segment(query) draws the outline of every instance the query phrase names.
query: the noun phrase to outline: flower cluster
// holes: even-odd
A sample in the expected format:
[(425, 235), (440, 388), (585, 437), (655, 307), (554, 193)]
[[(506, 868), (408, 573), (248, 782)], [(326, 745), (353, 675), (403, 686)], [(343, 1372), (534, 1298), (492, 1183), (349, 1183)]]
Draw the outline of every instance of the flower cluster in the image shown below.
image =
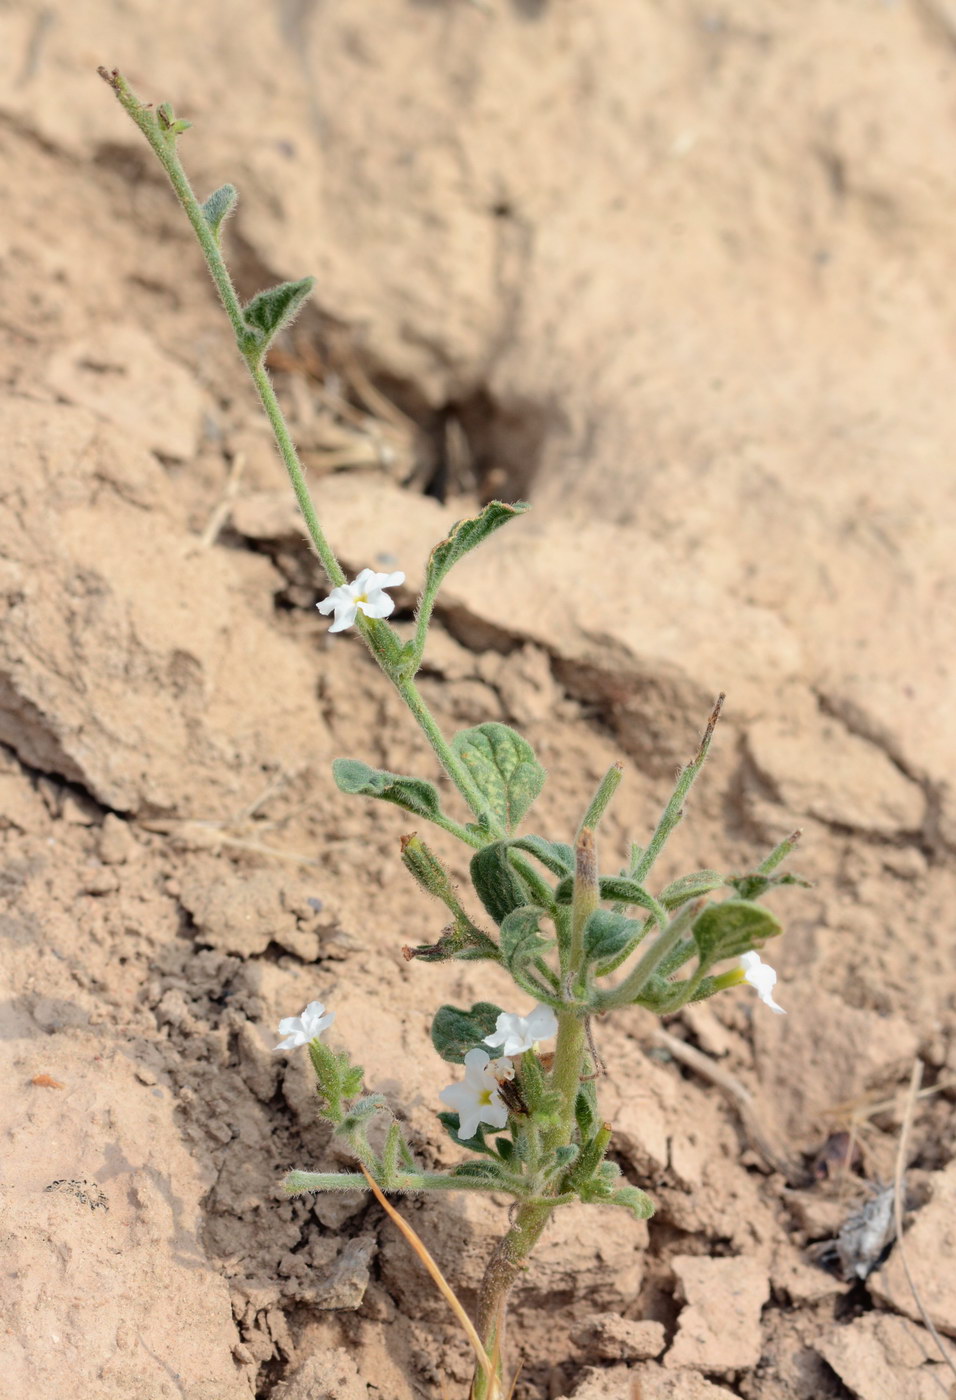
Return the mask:
[(506, 1127), (509, 1111), (499, 1087), (501, 1082), (515, 1077), (512, 1057), (536, 1048), (539, 1042), (554, 1036), (558, 1028), (557, 1018), (550, 1007), (540, 1004), (527, 1016), (501, 1012), (497, 1019), (495, 1032), (484, 1038), (483, 1044), (503, 1050), (502, 1057), (493, 1059), (479, 1046), (468, 1051), (464, 1057), (465, 1079), (445, 1088), (438, 1097), (459, 1115), (458, 1137), (465, 1139), (473, 1137), (481, 1123), (498, 1130)]
[[(497, 1130), (507, 1126), (508, 1108), (499, 1089), (500, 1082), (514, 1077), (513, 1057), (537, 1048), (540, 1042), (555, 1037), (558, 1027), (557, 1017), (550, 1007), (539, 1003), (527, 1016), (502, 1011), (497, 1018), (495, 1031), (484, 1038), (483, 1044), (501, 1050), (502, 1054), (494, 1059), (480, 1045), (469, 1050), (464, 1057), (465, 1078), (446, 1087), (438, 1097), (459, 1115), (459, 1137), (466, 1139), (473, 1137), (482, 1123)], [(326, 1012), (323, 1002), (313, 1001), (296, 1017), (285, 1018), (279, 1022), (279, 1034), (284, 1037), (275, 1050), (290, 1050), (307, 1044), (320, 1036), (333, 1023), (335, 1012)], [(761, 1001), (777, 1014), (787, 1014), (773, 999), (772, 992), (777, 980), (777, 972), (754, 952), (747, 952), (738, 959), (743, 981), (754, 987)]]

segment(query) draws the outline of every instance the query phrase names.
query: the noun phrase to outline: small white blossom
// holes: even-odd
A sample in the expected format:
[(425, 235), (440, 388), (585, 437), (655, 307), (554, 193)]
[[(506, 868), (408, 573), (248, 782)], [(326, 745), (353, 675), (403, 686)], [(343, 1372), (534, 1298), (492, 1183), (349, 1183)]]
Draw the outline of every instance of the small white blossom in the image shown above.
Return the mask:
[(323, 1003), (315, 1000), (307, 1006), (300, 1016), (284, 1018), (279, 1022), (278, 1033), (285, 1038), (273, 1049), (277, 1050), (289, 1050), (305, 1045), (322, 1034), (332, 1023), (335, 1016), (334, 1012), (326, 1013)]
[(497, 1129), (507, 1127), (508, 1109), (498, 1090), (498, 1079), (505, 1079), (513, 1075), (513, 1067), (508, 1059), (491, 1060), (486, 1051), (477, 1046), (464, 1056), (465, 1080), (447, 1086), (438, 1097), (459, 1115), (459, 1135), (463, 1140), (473, 1137), (482, 1123)]
[(556, 1035), (558, 1027), (557, 1017), (550, 1007), (539, 1003), (527, 1017), (503, 1012), (497, 1018), (495, 1033), (484, 1038), (484, 1044), (500, 1048), (505, 1056), (518, 1055), (532, 1048), (540, 1041), (549, 1039)]
[(392, 612), (396, 603), (383, 590), (403, 584), (405, 580), (405, 572), (378, 573), (367, 568), (362, 570), (352, 583), (338, 586), (331, 591), (327, 598), (316, 605), (323, 616), (334, 612), (336, 618), (328, 630), (333, 633), (343, 630), (354, 624), (358, 611), (371, 618), (387, 618)]
[(773, 1011), (779, 1014), (786, 1014), (785, 1010), (774, 1001), (772, 992), (777, 980), (777, 973), (770, 965), (763, 963), (758, 953), (753, 950), (740, 956), (739, 963), (744, 971), (744, 980), (754, 987), (760, 1000)]

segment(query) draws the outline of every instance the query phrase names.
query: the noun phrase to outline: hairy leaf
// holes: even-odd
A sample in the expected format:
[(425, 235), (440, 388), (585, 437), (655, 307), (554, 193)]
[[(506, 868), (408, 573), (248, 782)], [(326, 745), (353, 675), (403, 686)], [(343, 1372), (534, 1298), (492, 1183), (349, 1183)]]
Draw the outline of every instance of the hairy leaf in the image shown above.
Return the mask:
[(693, 899), (698, 898), (724, 886), (727, 882), (726, 877), (720, 872), (713, 870), (701, 870), (681, 877), (665, 887), (658, 897), (661, 904), (670, 911)]
[(444, 1111), (437, 1114), (438, 1118), (455, 1144), (474, 1152), (484, 1153), (493, 1156), (496, 1150), (485, 1142), (485, 1127), (479, 1124), (474, 1137), (464, 1140), (459, 1133), (460, 1126), (459, 1115), (453, 1112)]
[(509, 832), (513, 831), (542, 789), (546, 776), (529, 743), (509, 726), (496, 722), (489, 722), (460, 732), (453, 737), (452, 746), (496, 816)]
[(565, 843), (550, 841), (536, 835), (527, 835), (513, 840), (512, 846), (533, 856), (555, 875), (562, 877), (573, 874), (575, 866), (575, 858), (573, 846)]
[(538, 932), (541, 920), (545, 915), (545, 911), (538, 907), (528, 905), (512, 910), (503, 920), (500, 927), (501, 951), (506, 965), (512, 970), (520, 970), (527, 963), (554, 945), (554, 940), (542, 938)]
[(698, 950), (701, 966), (705, 970), (724, 959), (738, 956), (753, 949), (762, 947), (769, 938), (779, 935), (783, 931), (780, 923), (767, 909), (758, 904), (742, 900), (728, 900), (721, 903), (712, 903), (694, 920), (692, 934)]
[(534, 903), (534, 890), (508, 860), (509, 841), (498, 841), (490, 844), (475, 853), (470, 864), (472, 884), (486, 910), (498, 925), (515, 909)]
[(226, 184), (214, 191), (202, 204), (202, 211), (206, 221), (213, 232), (218, 238), (223, 223), (236, 206), (238, 196), (236, 188), (230, 184)]
[(441, 815), (439, 795), (435, 787), (427, 780), (404, 776), (373, 768), (358, 759), (338, 758), (332, 764), (333, 778), (340, 790), (346, 793), (373, 797), (392, 803), (418, 816), (433, 820)]
[(812, 882), (794, 873), (788, 873), (777, 876), (756, 872), (748, 874), (727, 877), (727, 883), (734, 888), (742, 900), (754, 900), (759, 898), (770, 889), (782, 885), (794, 885), (804, 888), (812, 888)]
[(599, 908), (589, 916), (583, 931), (585, 955), (592, 962), (615, 957), (625, 949), (639, 934), (641, 926), (639, 922), (611, 910)]
[(495, 1030), (497, 1019), (502, 1009), (493, 1003), (479, 1002), (468, 1011), (447, 1004), (440, 1007), (433, 1020), (431, 1030), (432, 1042), (439, 1055), (448, 1062), (462, 1064), (468, 1051), (482, 1045), (482, 1041)]
[(259, 351), (264, 352), (279, 331), (291, 323), (312, 290), (315, 280), (312, 276), (293, 282), (285, 282), (259, 293), (247, 303), (242, 312), (244, 321), (255, 337)]
[(478, 516), (461, 520), (452, 526), (448, 536), (433, 548), (427, 564), (424, 596), (433, 597), (444, 578), (456, 562), (481, 543), (501, 526), (530, 508), (527, 502), (518, 502), (510, 504), (498, 501), (491, 501), (483, 509)]

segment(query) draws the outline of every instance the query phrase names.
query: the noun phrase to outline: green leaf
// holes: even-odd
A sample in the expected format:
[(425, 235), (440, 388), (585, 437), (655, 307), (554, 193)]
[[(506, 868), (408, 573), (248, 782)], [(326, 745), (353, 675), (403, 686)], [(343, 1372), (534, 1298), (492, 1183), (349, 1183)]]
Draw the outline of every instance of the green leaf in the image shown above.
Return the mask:
[(357, 759), (339, 758), (332, 763), (333, 778), (340, 790), (346, 793), (374, 797), (394, 804), (418, 816), (434, 821), (441, 816), (439, 793), (429, 781), (375, 769)]
[(580, 1153), (580, 1147), (576, 1144), (569, 1144), (555, 1148), (554, 1159), (557, 1165), (561, 1168), (568, 1166), (576, 1160)]
[(172, 105), (167, 102), (159, 104), (156, 110), (157, 122), (162, 131), (173, 136), (178, 136), (191, 127), (192, 123), (184, 119), (175, 119)]
[(238, 196), (236, 188), (230, 184), (226, 184), (214, 191), (203, 203), (201, 207), (205, 220), (215, 235), (219, 237), (222, 224), (236, 206)]
[[(599, 877), (599, 895), (601, 900), (624, 906), (636, 905), (645, 908), (653, 915), (662, 929), (667, 921), (666, 912), (659, 902), (642, 886), (634, 881), (625, 877)], [(560, 881), (554, 892), (556, 902), (562, 904), (571, 904), (574, 886), (573, 877), (566, 877)]]
[(509, 841), (498, 841), (490, 844), (477, 851), (471, 860), (470, 871), (473, 886), (486, 910), (498, 925), (515, 909), (534, 903), (534, 891), (508, 859)]
[(658, 1014), (662, 1014), (665, 1008), (669, 1007), (674, 995), (674, 984), (658, 973), (653, 975), (645, 984), (640, 993), (635, 999), (634, 1004), (642, 1006), (653, 1011)]
[(782, 932), (781, 924), (769, 911), (759, 904), (742, 900), (728, 900), (720, 903), (711, 903), (694, 921), (692, 933), (699, 955), (702, 970), (706, 970), (718, 962), (763, 946), (766, 941)]
[(265, 351), (278, 332), (290, 324), (313, 289), (315, 278), (310, 276), (294, 282), (286, 282), (259, 293), (244, 307), (242, 313), (245, 323), (253, 334), (260, 351)]
[(364, 1068), (360, 1065), (351, 1066), (344, 1065), (341, 1072), (341, 1091), (344, 1098), (351, 1098), (361, 1090), (364, 1077)]
[(481, 1045), (484, 1038), (494, 1031), (501, 1008), (494, 1004), (479, 1002), (468, 1011), (447, 1004), (440, 1007), (432, 1022), (431, 1036), (434, 1047), (440, 1056), (449, 1063), (462, 1064), (468, 1051)]
[(477, 517), (462, 519), (453, 525), (448, 536), (434, 547), (428, 559), (423, 599), (433, 600), (444, 578), (456, 562), (486, 539), (501, 526), (530, 508), (529, 504), (524, 502), (508, 503), (493, 501), (488, 503)]
[(595, 1094), (591, 1085), (584, 1085), (578, 1091), (575, 1102), (575, 1116), (581, 1140), (587, 1143), (594, 1135), (595, 1129), (600, 1121), (596, 1109)]
[(569, 844), (549, 841), (542, 837), (532, 834), (516, 839), (512, 842), (513, 847), (531, 854), (554, 874), (560, 877), (572, 875), (575, 867), (574, 848)]
[(770, 889), (782, 885), (794, 885), (804, 888), (812, 888), (812, 882), (796, 874), (788, 873), (780, 876), (766, 875), (755, 872), (750, 874), (727, 877), (727, 883), (734, 888), (742, 900), (754, 900), (759, 898)]
[(626, 1185), (613, 1190), (606, 1203), (623, 1207), (631, 1212), (636, 1218), (641, 1220), (650, 1218), (655, 1213), (655, 1203), (649, 1195), (635, 1186)]
[(639, 922), (611, 910), (599, 908), (590, 915), (583, 930), (585, 955), (590, 962), (617, 957), (639, 934), (641, 926)]
[(661, 904), (670, 911), (693, 899), (698, 898), (724, 886), (728, 879), (720, 872), (713, 870), (701, 870), (681, 877), (667, 886), (658, 897)]
[(545, 1081), (540, 1061), (535, 1051), (532, 1049), (522, 1054), (520, 1069), (520, 1088), (530, 1111), (533, 1115), (540, 1108), (545, 1092)]
[(454, 1143), (470, 1151), (484, 1153), (492, 1156), (496, 1155), (495, 1149), (485, 1142), (485, 1129), (483, 1125), (479, 1125), (475, 1135), (469, 1139), (462, 1139), (459, 1132), (460, 1127), (459, 1114), (451, 1112), (443, 1111), (436, 1116), (443, 1125)]
[(447, 926), (436, 943), (402, 947), (403, 956), (409, 961), (416, 959), (428, 963), (440, 962), (448, 960), (478, 960), (485, 959), (500, 961), (500, 952), (491, 938), (473, 925), (456, 922)]
[(538, 761), (530, 744), (509, 726), (496, 722), (489, 722), (460, 732), (451, 739), (452, 747), (466, 767), (497, 818), (509, 832), (514, 829), (541, 791), (546, 777), (545, 771)]
[(509, 1189), (511, 1182), (510, 1175), (502, 1164), (493, 1160), (480, 1160), (463, 1162), (456, 1165), (452, 1172), (452, 1176), (475, 1178), (486, 1180), (497, 1185), (502, 1189)]
[(385, 1096), (377, 1092), (362, 1098), (352, 1105), (341, 1125), (340, 1131), (347, 1132), (354, 1129), (367, 1121), (386, 1106)]
[(524, 965), (553, 946), (555, 940), (542, 938), (538, 931), (541, 920), (546, 912), (537, 906), (523, 906), (511, 911), (503, 920), (500, 927), (501, 950), (504, 961), (510, 970), (520, 970)]

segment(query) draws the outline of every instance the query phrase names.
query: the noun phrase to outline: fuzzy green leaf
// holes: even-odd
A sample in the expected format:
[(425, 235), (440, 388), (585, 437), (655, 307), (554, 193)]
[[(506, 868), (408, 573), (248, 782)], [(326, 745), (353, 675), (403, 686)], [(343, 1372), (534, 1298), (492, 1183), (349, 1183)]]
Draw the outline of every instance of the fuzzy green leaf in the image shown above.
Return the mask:
[(524, 502), (508, 503), (493, 501), (487, 504), (478, 516), (460, 520), (453, 525), (448, 536), (437, 544), (431, 552), (427, 565), (423, 599), (433, 600), (444, 578), (453, 566), (468, 552), (475, 548), (505, 523), (531, 508)]
[(468, 1051), (481, 1045), (484, 1038), (494, 1031), (501, 1008), (491, 1003), (479, 1002), (468, 1011), (447, 1004), (440, 1007), (433, 1020), (431, 1030), (432, 1043), (438, 1054), (449, 1063), (462, 1064)]
[(598, 908), (588, 918), (583, 931), (585, 953), (588, 961), (597, 961), (617, 957), (639, 934), (641, 926), (639, 922), (611, 910)]
[(655, 1204), (651, 1197), (639, 1188), (630, 1185), (626, 1185), (613, 1190), (606, 1203), (623, 1207), (628, 1210), (638, 1219), (647, 1219), (654, 1215), (655, 1209)]
[(520, 837), (512, 842), (513, 847), (531, 854), (556, 876), (563, 877), (573, 874), (575, 863), (574, 848), (569, 844), (551, 841), (533, 834)]
[(720, 872), (713, 870), (701, 870), (681, 877), (665, 887), (658, 897), (661, 904), (669, 910), (678, 908), (683, 904), (719, 889), (727, 883), (727, 878)]
[(375, 769), (358, 759), (338, 758), (332, 764), (333, 778), (340, 790), (346, 793), (374, 797), (391, 803), (427, 820), (435, 820), (441, 815), (439, 794), (429, 781)]
[(726, 883), (734, 888), (742, 900), (754, 900), (759, 898), (770, 889), (782, 885), (794, 885), (804, 888), (812, 888), (812, 882), (794, 873), (788, 873), (778, 876), (755, 873), (727, 877)]
[(514, 1161), (516, 1157), (514, 1144), (510, 1138), (503, 1136), (499, 1136), (496, 1140), (496, 1147), (499, 1154), (506, 1162)]
[(259, 293), (243, 308), (243, 320), (255, 337), (259, 351), (264, 352), (277, 334), (290, 324), (313, 289), (315, 278), (310, 276), (294, 282), (286, 282)]
[(361, 1098), (351, 1106), (339, 1130), (346, 1133), (366, 1122), (386, 1106), (386, 1101), (383, 1095), (379, 1093), (374, 1093)]
[(443, 1111), (437, 1115), (439, 1120), (445, 1128), (454, 1143), (470, 1151), (484, 1153), (490, 1156), (496, 1155), (494, 1149), (485, 1142), (485, 1127), (480, 1123), (473, 1138), (463, 1139), (460, 1135), (460, 1126), (459, 1115), (453, 1112)]
[(537, 906), (523, 906), (511, 911), (503, 920), (500, 927), (501, 951), (505, 964), (512, 970), (520, 970), (524, 965), (553, 946), (555, 940), (542, 938), (538, 932), (541, 920), (546, 912)]
[(465, 766), (495, 815), (508, 831), (513, 831), (542, 789), (546, 776), (529, 743), (509, 726), (496, 722), (489, 722), (460, 732), (452, 738), (452, 747)]
[(698, 951), (701, 968), (705, 971), (718, 962), (763, 946), (766, 941), (782, 932), (782, 927), (776, 918), (761, 905), (743, 900), (729, 900), (719, 903), (712, 903), (697, 917), (692, 927), (692, 935)]
[(579, 1089), (575, 1101), (575, 1116), (581, 1140), (587, 1142), (592, 1138), (599, 1120), (596, 1107), (596, 1099), (592, 1084), (586, 1084)]
[(490, 1185), (494, 1184), (503, 1189), (509, 1189), (511, 1184), (511, 1178), (504, 1165), (491, 1159), (487, 1160), (469, 1161), (457, 1164), (452, 1172), (452, 1176), (475, 1178), (488, 1181)]
[[(645, 908), (653, 915), (662, 929), (667, 921), (666, 912), (661, 905), (643, 886), (632, 880), (625, 877), (599, 877), (599, 894), (602, 901), (612, 902), (623, 907), (634, 905)], [(568, 876), (560, 881), (554, 892), (556, 902), (562, 904), (571, 904), (574, 886), (573, 877)]]
[(534, 891), (508, 859), (509, 841), (498, 841), (490, 844), (477, 851), (471, 860), (470, 871), (473, 886), (486, 910), (498, 925), (515, 909), (534, 903)]
[(218, 238), (223, 223), (236, 206), (238, 196), (236, 188), (230, 184), (226, 184), (214, 191), (202, 204), (202, 211), (206, 221), (213, 232)]

